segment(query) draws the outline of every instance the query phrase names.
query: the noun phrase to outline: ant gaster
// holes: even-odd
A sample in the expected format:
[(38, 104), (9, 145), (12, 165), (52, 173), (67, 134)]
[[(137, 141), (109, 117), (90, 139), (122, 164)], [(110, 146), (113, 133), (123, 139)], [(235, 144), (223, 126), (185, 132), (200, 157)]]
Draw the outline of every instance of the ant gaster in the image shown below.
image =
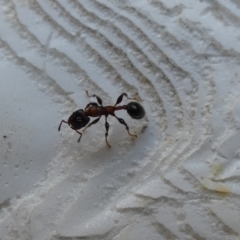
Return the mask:
[[(97, 123), (104, 114), (105, 118), (105, 126), (106, 130), (105, 137), (106, 144), (110, 147), (107, 139), (108, 135), (109, 128), (109, 124), (107, 121), (107, 117), (110, 115), (115, 117), (121, 124), (125, 125), (127, 131), (129, 135), (133, 137), (138, 137), (129, 132), (129, 128), (124, 119), (117, 117), (114, 112), (122, 109), (127, 110), (127, 112), (132, 118), (137, 119), (142, 119), (145, 115), (145, 111), (143, 107), (139, 103), (135, 102), (131, 102), (126, 105), (118, 106), (117, 105), (122, 102), (124, 95), (127, 99), (136, 100), (135, 98), (129, 98), (126, 93), (122, 93), (118, 98), (114, 106), (102, 106), (102, 100), (99, 96), (94, 94), (90, 96), (86, 90), (87, 97), (95, 97), (98, 103), (95, 102), (91, 102), (87, 104), (84, 110), (80, 109), (72, 113), (68, 120), (69, 121), (62, 120), (57, 130), (60, 131), (62, 123), (66, 123), (67, 124), (80, 135), (78, 141), (79, 143), (82, 136), (82, 133), (77, 130), (84, 127), (83, 132), (92, 125)], [(90, 119), (89, 117), (98, 117), (89, 124)]]

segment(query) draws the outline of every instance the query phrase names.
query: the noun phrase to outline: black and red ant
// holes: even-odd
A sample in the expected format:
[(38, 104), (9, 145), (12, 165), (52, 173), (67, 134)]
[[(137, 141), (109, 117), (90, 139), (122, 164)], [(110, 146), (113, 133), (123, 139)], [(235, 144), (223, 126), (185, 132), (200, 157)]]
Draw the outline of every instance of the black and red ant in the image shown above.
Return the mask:
[[(83, 132), (92, 125), (97, 123), (104, 114), (105, 118), (105, 126), (106, 130), (105, 137), (105, 141), (109, 148), (111, 147), (108, 142), (107, 138), (109, 129), (109, 124), (107, 121), (107, 117), (110, 115), (115, 117), (121, 124), (125, 125), (127, 131), (129, 135), (133, 137), (138, 137), (129, 132), (129, 128), (124, 119), (117, 117), (114, 112), (118, 110), (123, 110), (121, 109), (127, 110), (127, 112), (132, 118), (137, 119), (142, 119), (145, 115), (145, 111), (143, 107), (139, 103), (135, 102), (131, 102), (126, 105), (118, 106), (117, 105), (122, 102), (124, 95), (127, 99), (136, 100), (135, 98), (129, 98), (126, 93), (121, 94), (118, 98), (114, 106), (102, 106), (102, 100), (99, 96), (94, 94), (90, 96), (86, 90), (87, 97), (96, 97), (98, 104), (95, 102), (91, 102), (87, 104), (84, 110), (80, 109), (72, 113), (68, 120), (69, 121), (62, 120), (57, 130), (60, 131), (62, 123), (66, 123), (67, 124), (80, 135), (78, 141), (79, 143), (82, 136), (82, 133), (77, 130), (84, 127)], [(90, 119), (89, 117), (99, 117), (90, 123), (89, 124)]]

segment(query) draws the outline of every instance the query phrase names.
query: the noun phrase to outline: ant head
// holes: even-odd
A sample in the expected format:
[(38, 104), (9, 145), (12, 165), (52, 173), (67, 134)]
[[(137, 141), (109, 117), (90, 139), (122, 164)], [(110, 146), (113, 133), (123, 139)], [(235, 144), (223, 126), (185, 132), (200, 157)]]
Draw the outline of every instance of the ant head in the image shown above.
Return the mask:
[(144, 117), (145, 115), (145, 111), (144, 109), (139, 103), (135, 102), (131, 102), (127, 104), (127, 111), (130, 116), (135, 119), (140, 119)]
[(85, 115), (83, 110), (81, 109), (80, 109), (76, 111), (72, 113), (73, 114), (69, 117), (68, 122), (68, 124), (74, 129), (79, 129), (86, 126), (89, 123), (90, 119), (89, 117)]

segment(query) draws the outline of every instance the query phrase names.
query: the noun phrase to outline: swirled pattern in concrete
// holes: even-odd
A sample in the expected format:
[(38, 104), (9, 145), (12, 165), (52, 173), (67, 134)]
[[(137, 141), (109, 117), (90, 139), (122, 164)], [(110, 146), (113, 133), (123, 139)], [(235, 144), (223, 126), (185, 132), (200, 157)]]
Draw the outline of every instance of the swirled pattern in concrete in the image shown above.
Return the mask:
[[(0, 239), (20, 240), (101, 239), (107, 240), (202, 239), (221, 239), (238, 240), (240, 235), (240, 206), (239, 202), (240, 188), (240, 141), (240, 73), (239, 69), (240, 57), (239, 33), (240, 19), (240, 3), (236, 0), (175, 1), (159, 0), (138, 1), (70, 0), (0, 0), (0, 57), (1, 78), (0, 99), (1, 114), (0, 191)], [(146, 110), (146, 117), (141, 120), (133, 120), (124, 112), (118, 113), (128, 124), (132, 133), (139, 135), (136, 140), (128, 136), (123, 126), (114, 119), (109, 117), (110, 128), (109, 141), (113, 147), (109, 150), (106, 146), (104, 136), (105, 130), (103, 118), (84, 133), (81, 143), (77, 143), (77, 134), (64, 124), (60, 133), (56, 130), (59, 123), (77, 109), (85, 107), (89, 100), (84, 91), (101, 96), (105, 105), (113, 104), (122, 92), (137, 97)]]

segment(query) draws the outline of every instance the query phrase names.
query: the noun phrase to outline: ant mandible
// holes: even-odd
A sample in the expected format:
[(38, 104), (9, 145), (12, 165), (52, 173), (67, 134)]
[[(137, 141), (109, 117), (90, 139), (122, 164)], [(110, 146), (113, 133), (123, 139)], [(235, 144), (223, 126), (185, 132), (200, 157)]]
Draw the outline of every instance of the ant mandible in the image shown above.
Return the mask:
[[(102, 100), (99, 96), (94, 94), (90, 96), (86, 90), (87, 97), (95, 97), (98, 103), (94, 102), (91, 102), (87, 104), (84, 110), (80, 109), (72, 113), (68, 120), (69, 121), (62, 120), (57, 130), (60, 131), (62, 123), (66, 123), (67, 124), (80, 135), (78, 141), (79, 143), (82, 136), (82, 133), (77, 130), (84, 127), (83, 132), (92, 125), (97, 123), (104, 114), (105, 118), (105, 126), (106, 130), (105, 137), (105, 141), (109, 148), (111, 147), (107, 140), (109, 128), (109, 124), (107, 121), (107, 117), (110, 115), (115, 117), (121, 124), (125, 125), (127, 131), (129, 135), (133, 137), (137, 137), (137, 135), (134, 135), (129, 132), (129, 128), (124, 119), (117, 117), (114, 112), (122, 109), (127, 110), (127, 112), (132, 118), (137, 119), (142, 119), (145, 115), (145, 111), (143, 107), (139, 103), (135, 102), (131, 102), (126, 105), (118, 106), (117, 105), (122, 102), (124, 95), (127, 99), (136, 100), (135, 98), (129, 98), (126, 93), (122, 93), (118, 98), (114, 106), (102, 106)], [(90, 119), (89, 117), (99, 117), (90, 123), (89, 124)]]

